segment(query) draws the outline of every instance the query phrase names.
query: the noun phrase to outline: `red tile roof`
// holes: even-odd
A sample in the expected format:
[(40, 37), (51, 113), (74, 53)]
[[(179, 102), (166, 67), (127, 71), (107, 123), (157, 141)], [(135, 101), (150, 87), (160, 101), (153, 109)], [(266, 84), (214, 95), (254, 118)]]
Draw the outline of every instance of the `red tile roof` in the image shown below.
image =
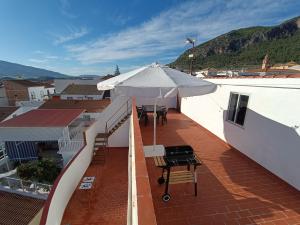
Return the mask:
[(102, 91), (98, 91), (96, 83), (95, 85), (79, 84), (71, 84), (65, 88), (62, 92), (61, 95), (100, 95), (104, 92)]
[(84, 110), (82, 109), (37, 109), (28, 112), (16, 117), (0, 123), (0, 127), (64, 127), (68, 125), (69, 124), (81, 114)]
[(12, 106), (13, 107), (0, 107), (0, 122), (5, 119), (19, 108), (20, 107), (16, 107)]
[(53, 98), (52, 99), (47, 101), (42, 105), (38, 108), (43, 109), (82, 109), (86, 110), (86, 112), (94, 113), (95, 112), (101, 112), (110, 104), (110, 100), (109, 99), (97, 100), (64, 100)]
[(0, 193), (0, 224), (3, 225), (13, 225), (28, 224), (34, 217), (43, 206), (44, 202), (44, 200), (37, 199), (23, 196), (11, 193), (1, 192)]

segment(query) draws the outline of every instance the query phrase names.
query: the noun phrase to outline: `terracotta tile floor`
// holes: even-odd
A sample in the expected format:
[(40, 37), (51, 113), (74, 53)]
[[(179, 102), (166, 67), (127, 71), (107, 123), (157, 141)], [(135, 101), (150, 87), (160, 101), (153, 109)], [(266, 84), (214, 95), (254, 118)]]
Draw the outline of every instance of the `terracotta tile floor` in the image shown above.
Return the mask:
[[(164, 186), (158, 185), (157, 180), (161, 173), (161, 170), (155, 167), (153, 159), (147, 157), (147, 166), (149, 174), (156, 216), (159, 225), (179, 225), (240, 224), (300, 224), (300, 192), (295, 189), (248, 158), (236, 150), (232, 149), (218, 138), (182, 114), (172, 112), (168, 114), (168, 124), (163, 126), (158, 125), (157, 134), (157, 144), (172, 145), (188, 144), (192, 146), (204, 164), (198, 168), (198, 197), (194, 196), (193, 184), (181, 184), (171, 185), (169, 191), (171, 195), (171, 200), (167, 203), (162, 202), (161, 197), (164, 191)], [(141, 123), (142, 134), (144, 145), (152, 145), (153, 121), (146, 127)]]
[(100, 224), (111, 225), (122, 225), (127, 223), (127, 207), (128, 185), (128, 148), (110, 148), (106, 160), (105, 166), (97, 165), (91, 165), (86, 172), (84, 176), (96, 176), (96, 182), (94, 191), (90, 194), (90, 206), (87, 200), (89, 196), (88, 193), (77, 189), (73, 195), (65, 211), (63, 219), (61, 224), (64, 225), (68, 224), (73, 225), (96, 225)]

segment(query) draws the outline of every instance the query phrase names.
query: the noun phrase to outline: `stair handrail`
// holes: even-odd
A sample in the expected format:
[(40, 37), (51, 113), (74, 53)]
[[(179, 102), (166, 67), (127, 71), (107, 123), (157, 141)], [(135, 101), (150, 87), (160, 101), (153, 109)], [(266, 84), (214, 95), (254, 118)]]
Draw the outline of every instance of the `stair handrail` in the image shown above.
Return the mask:
[[(105, 128), (105, 132), (108, 133), (113, 126), (117, 123), (118, 123), (120, 118), (124, 116), (124, 114), (125, 114), (129, 115), (127, 114), (131, 113), (131, 98), (129, 98), (117, 109), (116, 109), (113, 115), (109, 117), (109, 118), (106, 122)], [(116, 114), (120, 112), (123, 107), (124, 109), (124, 106), (126, 106), (125, 110), (114, 120), (113, 121), (111, 124), (110, 126), (109, 123), (113, 118), (114, 118)]]

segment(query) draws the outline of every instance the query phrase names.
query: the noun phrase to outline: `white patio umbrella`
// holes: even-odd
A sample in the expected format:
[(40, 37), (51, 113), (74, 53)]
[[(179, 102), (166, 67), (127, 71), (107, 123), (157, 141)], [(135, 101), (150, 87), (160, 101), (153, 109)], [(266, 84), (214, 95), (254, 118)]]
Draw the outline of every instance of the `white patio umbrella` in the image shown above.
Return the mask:
[(116, 94), (131, 97), (143, 97), (155, 99), (154, 110), (154, 132), (153, 142), (154, 149), (156, 144), (156, 100), (159, 99), (169, 98), (178, 96), (181, 97), (186, 97), (202, 95), (210, 93), (216, 89), (216, 85), (212, 83), (192, 76), (174, 69), (158, 64), (153, 64), (125, 73), (104, 81), (97, 83), (98, 90), (109, 90), (114, 89)]

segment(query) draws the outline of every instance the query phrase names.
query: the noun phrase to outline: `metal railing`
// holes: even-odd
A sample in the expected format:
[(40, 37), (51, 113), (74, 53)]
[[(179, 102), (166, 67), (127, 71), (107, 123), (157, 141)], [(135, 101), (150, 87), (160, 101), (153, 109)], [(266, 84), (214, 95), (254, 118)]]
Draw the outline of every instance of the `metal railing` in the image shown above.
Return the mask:
[(4, 142), (0, 142), (0, 160), (4, 158), (5, 158), (6, 154), (5, 150), (5, 146)]
[(75, 127), (69, 127), (69, 135), (70, 139), (81, 139), (83, 138), (83, 134), (84, 124), (83, 122), (80, 122), (79, 125), (78, 125)]
[(63, 138), (58, 140), (59, 152), (59, 153), (66, 152), (76, 152), (80, 150), (84, 145), (84, 139), (78, 139), (74, 140), (64, 139)]
[(115, 110), (115, 113), (111, 116), (109, 118), (106, 122), (105, 127), (105, 132), (107, 133), (111, 131), (111, 129), (115, 127), (123, 118), (131, 113), (132, 103), (132, 102), (131, 98), (128, 98), (119, 108)]
[(37, 195), (47, 197), (51, 189), (52, 185), (36, 182), (28, 180), (23, 180), (18, 178), (6, 177), (2, 177), (4, 178), (0, 178), (0, 189), (3, 191), (16, 192), (22, 194), (32, 194), (32, 196)]

